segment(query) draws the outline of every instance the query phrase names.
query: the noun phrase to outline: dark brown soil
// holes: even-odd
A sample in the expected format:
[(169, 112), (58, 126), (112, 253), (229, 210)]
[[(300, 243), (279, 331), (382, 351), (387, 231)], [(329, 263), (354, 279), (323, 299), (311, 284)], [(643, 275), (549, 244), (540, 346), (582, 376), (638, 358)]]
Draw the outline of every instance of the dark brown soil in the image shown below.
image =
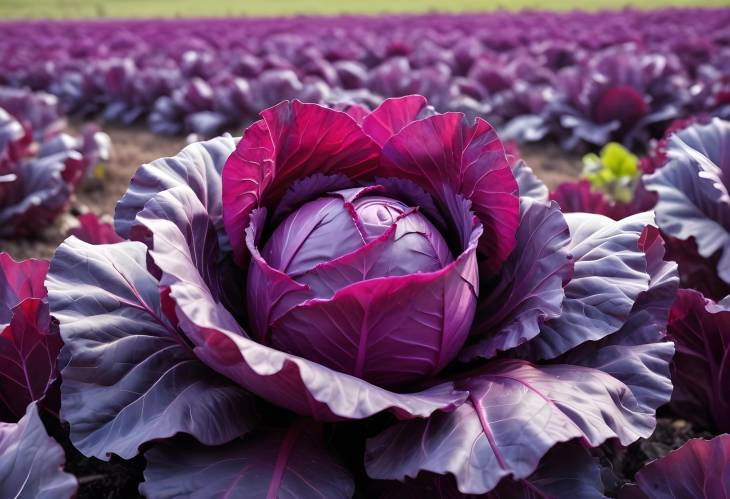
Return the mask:
[(547, 186), (551, 190), (555, 189), (560, 183), (568, 181), (576, 180), (580, 173), (582, 168), (581, 156), (566, 153), (558, 145), (552, 144), (527, 144), (519, 147), (521, 157), (533, 170)]
[(61, 425), (56, 417), (44, 412), (41, 417), (49, 434), (62, 445), (66, 456), (65, 471), (74, 474), (77, 478), (79, 487), (76, 499), (134, 499), (141, 496), (138, 492), (138, 485), (143, 479), (143, 473), (145, 462), (141, 455), (129, 461), (125, 461), (115, 456), (108, 462), (93, 458), (84, 457), (71, 443), (68, 434), (68, 425)]

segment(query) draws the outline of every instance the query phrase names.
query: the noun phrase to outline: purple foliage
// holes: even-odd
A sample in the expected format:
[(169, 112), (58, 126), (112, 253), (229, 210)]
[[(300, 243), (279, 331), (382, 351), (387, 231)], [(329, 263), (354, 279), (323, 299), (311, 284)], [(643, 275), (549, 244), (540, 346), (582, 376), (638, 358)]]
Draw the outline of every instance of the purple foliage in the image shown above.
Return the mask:
[(128, 124), (146, 119), (152, 131), (171, 134), (192, 133), (207, 137), (255, 121), (257, 112), (286, 99), (328, 103), (359, 101), (373, 107), (384, 98), (421, 93), (440, 111), (460, 111), (470, 117), (487, 115), (509, 140), (530, 141), (552, 138), (571, 148), (583, 142), (599, 146), (611, 140), (642, 144), (649, 136), (658, 137), (673, 118), (701, 113), (730, 118), (727, 30), (728, 9), (667, 9), (650, 11), (627, 10), (596, 13), (500, 12), (483, 14), (317, 18), (100, 21), (96, 22), (3, 22), (0, 26), (0, 84), (49, 92), (57, 97), (65, 111), (85, 116), (99, 115)]
[(101, 219), (93, 213), (86, 213), (78, 216), (79, 226), (69, 231), (69, 235), (74, 236), (83, 241), (90, 244), (112, 244), (123, 240), (115, 231), (113, 225)]
[[(79, 139), (58, 131), (58, 125), (52, 120), (58, 117), (51, 112), (51, 122), (44, 114), (47, 110), (41, 98), (30, 93), (22, 94), (9, 100), (10, 112), (0, 107), (0, 237), (8, 237), (32, 235), (51, 224), (64, 211), (75, 188), (83, 179), (89, 170), (101, 160), (108, 159), (110, 143), (109, 137), (92, 126), (85, 127)], [(0, 92), (0, 106), (7, 94)]]
[(437, 499), (462, 499), (466, 498), (503, 499), (542, 499), (548, 497), (577, 497), (588, 499), (604, 498), (598, 460), (591, 457), (590, 453), (576, 441), (559, 444), (551, 449), (540, 462), (536, 470), (525, 480), (503, 479), (496, 488), (487, 494), (474, 495), (460, 493), (453, 476), (421, 472), (416, 479), (407, 479), (403, 482), (389, 482), (381, 496), (385, 499), (414, 498), (425, 497)]
[[(662, 340), (677, 281), (676, 266), (663, 261), (664, 249), (649, 212), (618, 220), (588, 213), (565, 216), (526, 166), (509, 159), (493, 128), (483, 120), (434, 112), (420, 95), (386, 100), (372, 113), (357, 105), (331, 108), (294, 101), (268, 108), (240, 139), (225, 137), (189, 145), (180, 154), (141, 166), (116, 209), (115, 228), (126, 241), (93, 245), (71, 237), (57, 249), (46, 283), (54, 316), (59, 320), (63, 346), (61, 417), (70, 423), (72, 443), (86, 455), (108, 460), (113, 453), (128, 459), (149, 447), (142, 493), (164, 498), (204, 490), (254, 497), (351, 496), (355, 490), (388, 489), (388, 480), (406, 480), (408, 490), (504, 495), (601, 494), (597, 469), (584, 449), (615, 439), (626, 445), (653, 432), (656, 408), (670, 399), (668, 374), (673, 345)], [(187, 71), (202, 79), (208, 69), (190, 56)], [(391, 45), (382, 50), (402, 54), (405, 46)]]
[(62, 447), (47, 434), (39, 415), (37, 405), (33, 403), (28, 406), (27, 413), (16, 423), (0, 423), (0, 496), (21, 499), (69, 499), (76, 496), (77, 482), (74, 476), (63, 471), (65, 457)]
[(570, 150), (582, 140), (598, 146), (608, 143), (612, 139), (620, 139), (628, 145), (645, 143), (650, 135), (650, 127), (657, 122), (668, 122), (681, 115), (689, 99), (690, 80), (676, 55), (670, 53), (654, 53), (639, 49), (632, 44), (607, 48), (594, 56), (582, 67), (572, 67), (563, 69), (558, 73), (557, 98), (548, 105), (555, 107), (554, 115), (559, 119), (562, 126), (571, 132), (562, 145)]
[(727, 245), (729, 238), (727, 208), (730, 202), (728, 195), (727, 156), (730, 152), (730, 142), (727, 122), (719, 119), (711, 120), (701, 117), (673, 122), (663, 138), (654, 144), (650, 154), (640, 160), (642, 172), (637, 180), (631, 201), (616, 201), (603, 191), (593, 188), (588, 180), (564, 182), (550, 193), (550, 199), (557, 201), (563, 212), (584, 212), (604, 215), (617, 220), (656, 207), (657, 221), (667, 246), (668, 258), (677, 262), (683, 287), (694, 289), (713, 299), (719, 300), (730, 293), (730, 283), (727, 278)]
[(660, 169), (644, 178), (644, 186), (657, 194), (657, 222), (661, 230), (669, 236), (682, 240), (694, 239), (699, 255), (705, 258), (716, 258), (716, 275), (726, 283), (730, 285), (730, 122), (714, 118), (709, 124), (694, 124), (677, 132), (669, 137), (667, 148), (667, 163)]
[[(0, 497), (71, 497), (78, 484), (63, 469), (63, 451), (46, 433), (39, 410), (68, 423), (71, 443), (84, 455), (104, 460), (144, 455), (147, 465), (139, 492), (150, 497), (206, 496), (267, 497), (603, 497), (598, 448), (607, 442), (625, 446), (652, 434), (661, 405), (711, 431), (730, 431), (730, 276), (730, 149), (729, 10), (678, 9), (591, 14), (539, 12), (373, 17), (0, 23), (0, 236), (31, 235), (54, 220), (91, 169), (108, 156), (108, 138), (91, 125), (77, 139), (61, 132), (65, 113), (130, 123), (146, 120), (153, 132), (210, 137), (246, 125), (243, 135), (192, 143), (177, 155), (141, 165), (117, 207), (113, 225), (88, 212), (51, 260), (17, 262), (0, 252)], [(617, 201), (583, 181), (562, 184), (552, 194), (505, 140), (553, 140), (570, 149), (616, 141), (648, 148), (629, 201)], [(728, 496), (728, 438), (696, 440), (639, 471), (625, 498)]]
[(668, 336), (676, 344), (676, 354), (671, 365), (674, 390), (671, 403), (673, 408), (681, 415), (705, 427), (722, 432), (730, 432), (730, 303), (716, 303), (703, 297), (699, 292), (693, 290), (683, 289), (678, 294), (669, 319)]
[[(64, 352), (68, 359), (63, 369), (61, 418), (72, 422), (71, 438), (82, 453), (109, 460), (111, 452), (129, 459), (137, 454), (139, 445), (150, 440), (170, 437), (179, 432), (190, 433), (209, 446), (224, 443), (245, 432), (255, 421), (255, 409), (248, 394), (207, 367), (198, 359), (175, 325), (164, 314), (157, 279), (146, 271), (145, 247), (136, 241), (92, 246), (72, 237), (56, 251), (47, 283), (55, 316), (62, 324), (61, 333), (65, 340)], [(92, 295), (84, 289), (84, 284), (96, 278), (106, 283)], [(83, 270), (74, 268), (79, 258), (89, 258), (89, 264)], [(89, 350), (84, 356), (74, 355), (80, 345)], [(103, 347), (118, 343), (118, 348), (110, 349)], [(106, 411), (109, 403), (113, 404), (115, 411)]]
[(620, 499), (654, 499), (685, 498), (690, 499), (725, 498), (730, 496), (730, 470), (728, 466), (730, 459), (730, 435), (724, 434), (710, 440), (692, 439), (678, 449), (659, 459), (649, 463), (636, 474), (636, 484), (623, 488), (619, 495)]
[(58, 375), (56, 366), (57, 358), (62, 345), (57, 322), (50, 316), (44, 283), (49, 264), (42, 260), (28, 260), (17, 262), (4, 252), (0, 254), (0, 421), (16, 422), (25, 414), (27, 405), (34, 401), (43, 401), (51, 412), (58, 412), (57, 396), (52, 386)]
[(349, 471), (339, 463), (335, 454), (328, 448), (317, 425), (302, 419), (293, 423), (287, 429), (260, 429), (253, 435), (243, 437), (220, 447), (209, 447), (198, 445), (161, 444), (144, 454), (148, 464), (145, 473), (145, 482), (141, 484), (140, 491), (148, 497), (169, 498), (192, 495), (262, 498), (296, 498), (311, 497), (348, 498), (353, 496), (355, 488), (354, 480)]

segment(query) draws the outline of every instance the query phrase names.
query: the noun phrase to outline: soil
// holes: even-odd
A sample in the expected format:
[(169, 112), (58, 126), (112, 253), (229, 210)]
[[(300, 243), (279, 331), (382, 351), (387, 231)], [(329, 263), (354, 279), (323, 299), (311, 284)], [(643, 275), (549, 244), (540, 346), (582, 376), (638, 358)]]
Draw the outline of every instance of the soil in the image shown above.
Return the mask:
[(539, 144), (527, 144), (519, 147), (520, 156), (533, 170), (537, 175), (547, 186), (551, 191), (563, 182), (575, 180), (577, 179), (582, 169), (582, 165), (581, 156), (567, 153), (555, 144)]
[(58, 418), (46, 412), (42, 412), (42, 418), (49, 435), (59, 442), (65, 451), (66, 461), (64, 468), (66, 472), (74, 474), (77, 478), (79, 486), (76, 499), (133, 499), (142, 497), (138, 491), (138, 484), (143, 481), (144, 459), (141, 455), (131, 460), (125, 461), (115, 456), (107, 462), (94, 458), (88, 458), (82, 455), (70, 442), (68, 425), (59, 423)]

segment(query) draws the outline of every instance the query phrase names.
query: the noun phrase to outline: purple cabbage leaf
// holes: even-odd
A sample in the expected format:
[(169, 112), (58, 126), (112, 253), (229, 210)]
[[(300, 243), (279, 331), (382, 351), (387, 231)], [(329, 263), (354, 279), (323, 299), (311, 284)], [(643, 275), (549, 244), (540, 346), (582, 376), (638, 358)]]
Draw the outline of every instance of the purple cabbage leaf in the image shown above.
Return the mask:
[(620, 499), (639, 499), (692, 498), (724, 498), (730, 496), (730, 472), (727, 467), (730, 460), (730, 435), (723, 434), (710, 440), (692, 439), (676, 450), (661, 458), (647, 464), (636, 475), (636, 484), (624, 487), (619, 494)]
[(0, 423), (0, 496), (21, 499), (68, 499), (75, 497), (78, 485), (75, 477), (63, 471), (65, 457), (62, 447), (47, 434), (35, 403), (31, 403), (23, 417), (16, 423)]

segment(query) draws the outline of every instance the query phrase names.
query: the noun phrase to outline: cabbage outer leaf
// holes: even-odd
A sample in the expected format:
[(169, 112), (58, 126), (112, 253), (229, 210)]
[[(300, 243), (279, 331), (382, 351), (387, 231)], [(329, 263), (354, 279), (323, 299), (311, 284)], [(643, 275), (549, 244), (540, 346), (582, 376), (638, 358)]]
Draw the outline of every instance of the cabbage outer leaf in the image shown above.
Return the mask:
[(75, 476), (63, 471), (65, 458), (63, 450), (59, 444), (48, 435), (39, 416), (36, 404), (31, 402), (26, 413), (18, 423), (0, 423), (0, 497), (20, 499), (70, 499), (76, 495), (77, 483)]
[(565, 365), (534, 366), (525, 361), (511, 360), (494, 360), (457, 383), (457, 387), (469, 390), (469, 401), (450, 414), (438, 413), (426, 420), (417, 420), (398, 423), (368, 441), (365, 462), (368, 476), (379, 479), (402, 479), (416, 476), (421, 470), (441, 474), (450, 473), (455, 476), (461, 493), (483, 494), (495, 488), (501, 479), (510, 476), (516, 480), (527, 478), (537, 469), (540, 459), (557, 443), (579, 438), (584, 445), (595, 447), (613, 437), (626, 446), (640, 437), (649, 437), (654, 427), (654, 415), (645, 413), (637, 400), (625, 384), (601, 371), (584, 367)]
[(145, 480), (140, 486), (140, 492), (146, 496), (161, 499), (183, 497), (233, 497), (245, 499), (351, 498), (354, 493), (354, 482), (349, 473), (323, 441), (316, 430), (308, 427), (305, 421), (294, 422), (288, 429), (261, 430), (223, 446), (211, 447), (181, 442), (162, 443), (144, 454), (148, 464), (144, 474)]
[(107, 245), (90, 245), (71, 236), (57, 249), (46, 282), (52, 314), (60, 321), (61, 335), (65, 345), (62, 351), (62, 397), (61, 418), (71, 423), (70, 437), (75, 446), (86, 455), (108, 460), (112, 452), (126, 459), (135, 456), (143, 443), (172, 436), (179, 432), (188, 433), (209, 446), (229, 441), (250, 429), (256, 421), (254, 406), (250, 395), (210, 369), (197, 359), (187, 342), (163, 314), (158, 282), (147, 270), (145, 246), (138, 242), (124, 242)]

